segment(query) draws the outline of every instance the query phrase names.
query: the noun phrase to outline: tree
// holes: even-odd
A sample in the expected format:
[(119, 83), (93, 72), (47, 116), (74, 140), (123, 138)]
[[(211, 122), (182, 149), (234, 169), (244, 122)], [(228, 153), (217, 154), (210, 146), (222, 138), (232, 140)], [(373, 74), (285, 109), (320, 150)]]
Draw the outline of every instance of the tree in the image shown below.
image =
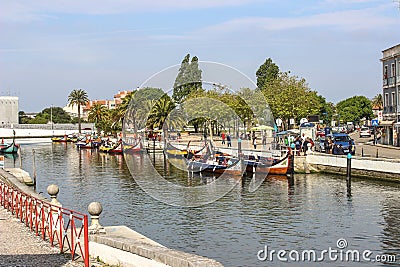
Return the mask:
[(319, 95), (317, 95), (317, 96), (319, 103), (320, 108), (318, 112), (318, 115), (320, 115), (320, 118), (326, 123), (330, 122), (334, 113), (334, 104), (331, 102), (326, 102), (326, 100), (323, 96)]
[(279, 71), (279, 67), (274, 63), (273, 62), (271, 58), (268, 58), (259, 68), (256, 73), (257, 81), (257, 87), (262, 90), (267, 83), (277, 79), (278, 77)]
[(359, 123), (362, 118), (371, 119), (373, 116), (372, 108), (370, 100), (364, 96), (354, 96), (344, 100), (337, 103), (336, 107), (336, 111), (341, 120), (348, 122), (354, 122)]
[(383, 99), (382, 94), (378, 94), (374, 97), (373, 97), (371, 101), (372, 107), (375, 107), (379, 109), (380, 110), (384, 109), (383, 108)]
[(186, 98), (190, 94), (198, 90), (203, 86), (201, 80), (202, 78), (198, 63), (198, 59), (195, 55), (189, 63), (190, 55), (191, 54), (187, 54), (183, 60), (180, 68), (174, 83), (172, 99), (178, 104), (182, 103)]
[(124, 128), (128, 128), (133, 130), (136, 135), (141, 128), (142, 129), (146, 127), (149, 114), (153, 105), (157, 99), (161, 98), (164, 94), (163, 90), (159, 88), (146, 87), (140, 89), (136, 91), (130, 95), (131, 99), (128, 106), (124, 113)]
[(311, 90), (308, 86), (304, 78), (300, 78), (295, 76), (289, 76), (289, 72), (285, 72), (279, 74), (276, 80), (271, 81), (265, 85), (262, 91), (265, 96), (268, 103), (275, 118), (280, 118), (285, 122), (287, 122), (287, 127), (289, 127), (289, 119), (293, 118), (297, 121), (306, 116), (312, 114), (317, 114), (321, 108), (320, 101), (316, 92)]
[(166, 94), (165, 94), (159, 99), (158, 99), (152, 108), (150, 112), (149, 117), (147, 121), (147, 126), (153, 129), (158, 128), (162, 128), (164, 135), (165, 139), (167, 136), (168, 127), (167, 123), (165, 123), (168, 117), (175, 107), (175, 105), (170, 97)]
[(96, 127), (99, 130), (97, 131), (105, 130), (104, 127), (104, 121), (108, 119), (108, 109), (104, 106), (98, 103), (95, 103), (91, 108), (89, 111), (88, 116), (88, 121), (90, 122), (94, 122)]
[(86, 105), (89, 101), (87, 94), (84, 90), (80, 89), (74, 89), (70, 94), (68, 97), (68, 106), (72, 106), (77, 105), (78, 111), (78, 125), (79, 133), (81, 133), (81, 108), (80, 110), (81, 105)]
[(31, 119), (31, 118), (28, 117), (24, 111), (19, 111), (19, 124), (29, 124)]

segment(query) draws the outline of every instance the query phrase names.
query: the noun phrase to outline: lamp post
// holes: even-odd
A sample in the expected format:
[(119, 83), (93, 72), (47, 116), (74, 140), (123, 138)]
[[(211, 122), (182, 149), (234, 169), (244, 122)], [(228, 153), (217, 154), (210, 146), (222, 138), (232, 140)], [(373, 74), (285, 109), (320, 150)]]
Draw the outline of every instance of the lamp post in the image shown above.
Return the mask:
[(53, 130), (53, 123), (52, 112), (52, 108), (53, 104), (51, 104), (50, 111), (50, 118), (51, 126), (51, 130)]

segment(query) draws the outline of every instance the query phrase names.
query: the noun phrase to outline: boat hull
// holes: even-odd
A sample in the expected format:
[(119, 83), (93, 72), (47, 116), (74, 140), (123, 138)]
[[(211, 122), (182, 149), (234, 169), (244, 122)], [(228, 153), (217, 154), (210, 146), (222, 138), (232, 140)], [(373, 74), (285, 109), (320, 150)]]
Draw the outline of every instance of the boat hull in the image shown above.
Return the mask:
[(19, 147), (20, 146), (13, 143), (11, 144), (2, 144), (0, 147), (0, 153), (14, 154), (18, 152)]
[(250, 173), (256, 173), (254, 172), (262, 173), (278, 175), (284, 175), (288, 173), (289, 167), (289, 159), (288, 155), (282, 159), (275, 162), (269, 162), (265, 163), (252, 160), (247, 160), (245, 161), (246, 167), (246, 171)]

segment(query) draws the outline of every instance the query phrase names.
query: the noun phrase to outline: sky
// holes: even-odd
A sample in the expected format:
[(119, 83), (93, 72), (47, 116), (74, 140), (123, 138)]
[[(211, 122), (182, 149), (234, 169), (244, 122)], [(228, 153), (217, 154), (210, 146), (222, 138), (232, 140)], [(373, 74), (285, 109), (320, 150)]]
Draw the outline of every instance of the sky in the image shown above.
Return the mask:
[(80, 88), (87, 92), (90, 99), (111, 99), (118, 91), (135, 89), (157, 72), (180, 63), (187, 52), (203, 61), (218, 62), (232, 67), (242, 72), (255, 81), (257, 68), (269, 57), (281, 69), (306, 80), (310, 88), (334, 103), (355, 95), (363, 95), (371, 98), (382, 91), (382, 68), (381, 63), (382, 51), (400, 43), (400, 5), (398, 1), (390, 0), (205, 0), (198, 1), (166, 0), (140, 1), (132, 0), (0, 0), (0, 95), (19, 96), (19, 109), (28, 112), (38, 112), (51, 105), (65, 107), (70, 91)]

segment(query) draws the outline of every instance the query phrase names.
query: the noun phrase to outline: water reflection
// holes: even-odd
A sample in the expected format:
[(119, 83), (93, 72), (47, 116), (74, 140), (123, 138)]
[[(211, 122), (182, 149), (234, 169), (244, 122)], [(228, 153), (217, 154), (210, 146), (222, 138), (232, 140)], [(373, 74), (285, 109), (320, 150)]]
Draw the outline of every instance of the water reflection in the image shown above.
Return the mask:
[[(172, 207), (152, 198), (138, 186), (130, 174), (122, 156), (99, 153), (95, 150), (78, 150), (71, 144), (48, 144), (24, 144), (21, 157), (24, 169), (32, 174), (32, 149), (36, 150), (36, 158), (38, 185), (37, 191), (45, 192), (48, 185), (54, 183), (60, 186), (59, 201), (66, 207), (85, 212), (89, 203), (95, 201), (103, 202), (102, 225), (126, 225), (169, 247), (214, 258), (227, 266), (281, 266), (279, 262), (259, 262), (256, 253), (266, 245), (273, 249), (299, 250), (312, 249), (321, 250), (336, 246), (336, 241), (340, 238), (346, 238), (349, 249), (370, 250), (376, 253), (396, 253), (400, 259), (400, 220), (399, 185), (353, 179), (352, 201), (347, 199), (345, 177), (326, 175), (295, 175), (294, 186), (290, 186), (285, 176), (270, 176), (264, 181), (259, 189), (251, 193), (248, 191), (252, 177), (246, 177), (226, 195), (216, 202), (197, 208)], [(187, 173), (169, 165), (165, 168), (162, 154), (156, 156), (156, 168), (160, 173), (165, 174), (170, 182), (182, 185), (197, 186), (213, 182), (218, 177)], [(147, 163), (141, 154), (133, 155), (135, 164), (131, 167), (140, 172), (145, 173)], [(196, 201), (197, 195), (175, 195), (190, 201)], [(6, 158), (6, 167), (14, 166), (14, 158)], [(354, 266), (354, 263), (336, 262), (334, 266)], [(309, 266), (313, 264), (295, 263), (296, 266)], [(151, 184), (152, 176), (144, 176)]]

